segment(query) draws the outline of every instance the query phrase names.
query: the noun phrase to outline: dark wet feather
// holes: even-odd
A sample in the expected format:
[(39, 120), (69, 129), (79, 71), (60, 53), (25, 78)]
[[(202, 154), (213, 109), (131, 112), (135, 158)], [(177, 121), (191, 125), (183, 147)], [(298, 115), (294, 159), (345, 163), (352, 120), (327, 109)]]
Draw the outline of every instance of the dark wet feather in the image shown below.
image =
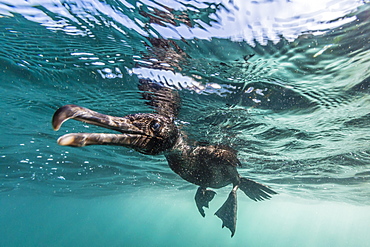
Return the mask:
[(148, 100), (147, 104), (153, 107), (158, 114), (168, 117), (173, 118), (177, 118), (180, 108), (181, 101), (178, 92), (170, 89), (161, 85), (145, 79), (140, 79), (140, 83), (138, 87), (141, 91), (144, 99)]

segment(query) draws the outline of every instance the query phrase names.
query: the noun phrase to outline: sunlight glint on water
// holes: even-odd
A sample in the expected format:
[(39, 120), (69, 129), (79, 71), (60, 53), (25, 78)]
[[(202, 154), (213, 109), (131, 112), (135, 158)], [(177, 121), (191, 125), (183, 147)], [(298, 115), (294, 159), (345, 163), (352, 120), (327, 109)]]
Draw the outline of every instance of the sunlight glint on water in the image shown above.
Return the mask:
[[(369, 146), (370, 102), (369, 3), (365, 1), (321, 1), (315, 2), (293, 1), (220, 1), (216, 2), (174, 1), (0, 1), (0, 77), (1, 81), (0, 156), (0, 221), (9, 227), (0, 230), (0, 246), (22, 246), (18, 239), (26, 239), (27, 246), (100, 246), (111, 241), (112, 246), (132, 245), (189, 246), (202, 243), (206, 246), (224, 245), (281, 246), (365, 246), (369, 239), (363, 229), (368, 229), (370, 193), (370, 153)], [(241, 175), (269, 185), (280, 194), (267, 201), (256, 204), (239, 192), (237, 232), (233, 240), (214, 214), (225, 199), (230, 188), (220, 189), (204, 219), (198, 215), (193, 199), (196, 187), (182, 180), (170, 170), (164, 156), (146, 156), (125, 148), (106, 146), (75, 148), (57, 146), (56, 141), (59, 136), (73, 132), (101, 132), (101, 128), (74, 121), (66, 122), (59, 132), (53, 132), (50, 121), (55, 110), (64, 104), (76, 104), (107, 114), (119, 116), (140, 112), (151, 112), (137, 89), (138, 78), (160, 81), (179, 92), (182, 98), (182, 108), (177, 124), (193, 139), (203, 142), (228, 145), (238, 151), (238, 156), (243, 165), (239, 170)], [(54, 238), (60, 235), (60, 229), (66, 233), (64, 237)], [(304, 234), (300, 229), (308, 229)]]

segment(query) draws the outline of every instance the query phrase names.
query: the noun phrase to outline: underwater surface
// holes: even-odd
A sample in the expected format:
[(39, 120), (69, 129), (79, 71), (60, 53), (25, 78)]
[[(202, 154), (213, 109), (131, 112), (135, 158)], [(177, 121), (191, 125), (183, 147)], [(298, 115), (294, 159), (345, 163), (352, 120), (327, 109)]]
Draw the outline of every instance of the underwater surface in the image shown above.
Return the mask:
[[(318, 1), (290, 0), (234, 0), (205, 1), (171, 0), (152, 1), (96, 0), (0, 0), (0, 246), (370, 246), (370, 2), (366, 0), (322, 0)], [(105, 114), (120, 116), (141, 112), (152, 112), (137, 87), (140, 78), (162, 83), (180, 93), (182, 103), (177, 125), (192, 139), (202, 142), (227, 145), (238, 151), (238, 157), (242, 164), (238, 170), (241, 175), (267, 185), (279, 193), (269, 200), (256, 203), (239, 191), (237, 228), (234, 238), (214, 214), (227, 197), (232, 185), (219, 189), (204, 218), (198, 213), (194, 200), (197, 187), (183, 180), (170, 169), (163, 155), (149, 156), (119, 146), (91, 146), (79, 148), (59, 146), (56, 141), (61, 135), (72, 132), (102, 132), (102, 128), (71, 120), (65, 123), (58, 132), (53, 131), (50, 120), (57, 109), (66, 104), (77, 104)]]

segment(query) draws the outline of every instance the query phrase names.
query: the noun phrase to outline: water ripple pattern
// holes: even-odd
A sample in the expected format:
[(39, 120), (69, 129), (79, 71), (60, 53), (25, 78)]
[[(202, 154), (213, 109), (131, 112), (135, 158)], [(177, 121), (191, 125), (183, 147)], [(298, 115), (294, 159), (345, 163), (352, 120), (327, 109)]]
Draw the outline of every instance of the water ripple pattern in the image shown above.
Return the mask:
[(193, 185), (189, 185), (171, 172), (163, 156), (146, 156), (121, 147), (94, 146), (79, 149), (57, 146), (56, 139), (62, 134), (70, 132), (100, 132), (101, 128), (74, 121), (68, 121), (58, 133), (53, 132), (50, 122), (53, 112), (62, 105), (73, 103), (107, 114), (121, 116), (138, 112), (151, 112), (137, 89), (138, 78), (143, 78), (162, 82), (167, 86), (179, 91), (182, 98), (182, 108), (177, 124), (192, 138), (203, 142), (229, 145), (237, 150), (243, 166), (239, 171), (242, 175), (273, 186), (280, 193), (307, 198), (317, 198), (370, 205), (370, 193), (370, 68), (370, 2), (361, 0), (276, 1), (157, 1), (39, 0), (0, 0), (0, 70), (1, 86), (0, 193), (10, 193), (15, 190), (62, 196), (94, 197), (154, 187), (160, 190), (193, 189)]

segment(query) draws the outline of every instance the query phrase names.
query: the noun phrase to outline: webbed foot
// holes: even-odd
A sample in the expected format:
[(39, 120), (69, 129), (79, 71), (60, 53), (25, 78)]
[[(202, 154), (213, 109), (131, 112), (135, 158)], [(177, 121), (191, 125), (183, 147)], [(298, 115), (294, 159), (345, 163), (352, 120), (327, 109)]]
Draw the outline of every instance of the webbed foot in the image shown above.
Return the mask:
[(214, 197), (216, 193), (215, 191), (209, 190), (205, 189), (207, 188), (199, 187), (196, 193), (195, 198), (196, 204), (199, 211), (202, 216), (205, 217), (205, 215), (203, 207), (209, 208), (209, 203)]
[(238, 187), (236, 185), (230, 193), (227, 200), (225, 202), (218, 210), (215, 214), (217, 216), (222, 220), (223, 223), (221, 228), (226, 227), (231, 231), (231, 237), (233, 237), (236, 229), (236, 224), (237, 206), (237, 202), (236, 191)]

